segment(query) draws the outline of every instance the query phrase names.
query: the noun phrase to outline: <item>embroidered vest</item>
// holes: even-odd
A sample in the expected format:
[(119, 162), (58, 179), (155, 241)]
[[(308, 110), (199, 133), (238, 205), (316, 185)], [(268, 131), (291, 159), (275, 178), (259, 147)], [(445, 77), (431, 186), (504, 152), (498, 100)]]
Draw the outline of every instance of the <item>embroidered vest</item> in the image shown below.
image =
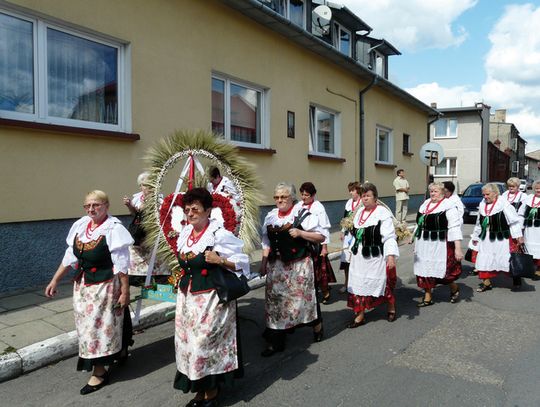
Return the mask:
[(76, 279), (80, 279), (84, 274), (84, 281), (85, 285), (93, 285), (109, 281), (114, 277), (113, 268), (113, 264), (110, 252), (104, 236), (102, 234), (98, 239), (85, 243), (80, 242), (77, 234), (74, 239), (73, 248), (73, 254), (78, 258), (77, 269), (79, 273)]
[[(510, 235), (510, 228), (507, 221), (506, 217), (503, 211), (501, 211), (493, 215), (488, 216), (484, 216), (480, 215), (480, 224), (483, 225), (484, 223), (484, 219), (489, 218), (488, 223), (489, 237), (490, 241), (509, 239)], [(479, 237), (482, 240), (484, 240), (487, 234), (487, 230), (483, 230)]]
[[(415, 236), (424, 240), (436, 241), (438, 240), (445, 241), (447, 237), (448, 225), (448, 221), (446, 215), (446, 210), (441, 212), (424, 215), (419, 212), (417, 214), (416, 220), (418, 227)], [(423, 215), (424, 217), (422, 224), (419, 224), (419, 220)]]
[(185, 293), (187, 290), (191, 280), (191, 287), (190, 292), (196, 294), (196, 293), (207, 292), (216, 288), (210, 275), (216, 269), (220, 267), (215, 264), (210, 264), (205, 261), (204, 251), (196, 255), (191, 252), (183, 253), (178, 253), (178, 260), (181, 270), (181, 275), (178, 287)]
[(293, 238), (289, 233), (290, 228), (297, 228), (303, 231), (301, 224), (305, 218), (311, 214), (304, 207), (295, 218), (292, 225), (289, 223), (279, 227), (275, 227), (270, 225), (267, 226), (267, 232), (270, 243), (270, 251), (269, 260), (274, 261), (277, 257), (284, 262), (290, 262), (304, 258), (310, 255), (310, 242), (301, 238)]
[(362, 243), (362, 256), (365, 258), (374, 257), (378, 257), (383, 255), (383, 246), (381, 232), (380, 233), (381, 225), (381, 220), (375, 225), (369, 226), (364, 228), (356, 229), (354, 230), (355, 238), (355, 242), (351, 250), (353, 254), (357, 254), (360, 242)]
[(533, 211), (532, 212), (533, 207), (532, 209), (529, 205), (526, 205), (526, 207), (524, 215), (524, 227), (540, 227), (540, 212), (537, 208), (533, 208), (537, 210)]

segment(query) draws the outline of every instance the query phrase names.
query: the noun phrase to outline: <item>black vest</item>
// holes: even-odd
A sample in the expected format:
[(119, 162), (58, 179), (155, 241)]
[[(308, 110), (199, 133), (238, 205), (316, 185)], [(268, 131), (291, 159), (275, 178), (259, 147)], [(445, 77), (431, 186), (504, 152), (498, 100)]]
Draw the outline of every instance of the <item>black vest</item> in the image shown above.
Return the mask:
[[(503, 210), (497, 213), (489, 216), (489, 238), (491, 241), (508, 239), (510, 236), (510, 228)], [(480, 224), (482, 224), (486, 216), (480, 215)]]
[(424, 221), (422, 225), (418, 225), (418, 229), (416, 233), (417, 237), (426, 240), (437, 241), (435, 240), (445, 241), (447, 237), (448, 225), (448, 221), (446, 215), (446, 210), (441, 212), (433, 213), (424, 215), (419, 212), (417, 214), (416, 220), (417, 225), (421, 216), (424, 216)]
[(529, 218), (529, 214), (530, 214), (532, 208), (528, 205), (526, 205), (526, 207), (524, 215), (524, 227), (540, 227), (540, 209), (537, 210), (534, 216), (534, 217)]
[(77, 268), (78, 272), (77, 280), (84, 275), (84, 281), (85, 285), (91, 285), (98, 284), (109, 281), (114, 277), (113, 268), (113, 264), (108, 246), (106, 242), (105, 236), (101, 235), (98, 239), (85, 243), (80, 242), (77, 234), (74, 239), (73, 248), (73, 254), (78, 258)]
[[(365, 227), (361, 238), (362, 248), (362, 256), (365, 258), (374, 257), (378, 257), (383, 255), (383, 246), (381, 232), (380, 233), (381, 225), (380, 219), (377, 224), (371, 226)], [(358, 251), (358, 243), (361, 243), (355, 241), (355, 244), (353, 245), (352, 252), (356, 255)], [(354, 231), (355, 237), (358, 230), (359, 229), (355, 229)]]
[(181, 270), (181, 276), (178, 286), (181, 291), (185, 293), (187, 290), (191, 280), (191, 285), (190, 292), (195, 294), (198, 293), (207, 292), (216, 289), (213, 280), (210, 275), (212, 272), (216, 272), (220, 265), (206, 263), (204, 251), (196, 255), (191, 252), (183, 253), (178, 253), (178, 260)]

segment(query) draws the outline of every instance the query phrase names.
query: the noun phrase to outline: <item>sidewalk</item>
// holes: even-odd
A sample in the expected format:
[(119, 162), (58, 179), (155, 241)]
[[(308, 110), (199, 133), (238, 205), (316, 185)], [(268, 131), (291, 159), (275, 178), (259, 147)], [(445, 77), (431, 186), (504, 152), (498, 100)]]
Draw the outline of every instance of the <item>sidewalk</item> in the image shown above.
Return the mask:
[[(11, 379), (20, 375), (77, 354), (78, 350), (73, 313), (72, 298), (72, 284), (66, 279), (64, 284), (59, 286), (57, 296), (53, 299), (46, 298), (44, 294), (44, 287), (40, 289), (10, 296), (0, 297), (0, 382)], [(142, 329), (162, 323), (172, 318), (175, 304), (167, 302), (162, 302), (145, 299), (142, 303), (142, 310), (139, 324), (133, 328)], [(341, 253), (340, 231), (334, 231), (331, 235), (331, 243), (328, 248), (330, 260), (338, 258)], [(259, 268), (261, 253), (261, 249), (250, 253), (252, 274), (256, 274)], [(264, 285), (265, 278), (256, 277), (250, 281), (251, 288), (255, 289)], [(141, 294), (140, 288), (131, 287), (131, 299)], [(408, 215), (409, 226), (414, 220), (414, 215)], [(132, 312), (136, 306), (135, 301), (132, 305)]]

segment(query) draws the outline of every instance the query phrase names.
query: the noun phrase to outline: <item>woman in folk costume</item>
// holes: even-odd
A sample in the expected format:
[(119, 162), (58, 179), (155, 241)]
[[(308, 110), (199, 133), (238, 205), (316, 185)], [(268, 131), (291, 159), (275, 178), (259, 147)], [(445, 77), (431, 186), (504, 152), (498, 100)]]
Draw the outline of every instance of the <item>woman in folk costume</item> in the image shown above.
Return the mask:
[(78, 272), (74, 282), (73, 300), (75, 319), (79, 344), (79, 357), (76, 370), (93, 371), (88, 383), (79, 391), (83, 395), (91, 393), (108, 384), (109, 380), (108, 372), (105, 367), (117, 360), (121, 362), (127, 358), (127, 348), (132, 342), (131, 321), (128, 308), (130, 297), (127, 272), (129, 265), (129, 248), (133, 243), (132, 237), (119, 220), (108, 214), (109, 202), (107, 195), (101, 191), (96, 190), (87, 194), (83, 206), (87, 215), (75, 222), (69, 232), (66, 241), (68, 245), (63, 260), (44, 292), (47, 297), (53, 297), (57, 291), (57, 284), (72, 267)]
[(520, 217), (522, 225), (524, 229), (524, 240), (527, 252), (533, 255), (537, 269), (533, 278), (535, 280), (540, 279), (540, 209), (540, 180), (537, 180), (532, 184), (533, 194), (526, 196), (520, 208), (518, 213)]
[(459, 298), (459, 286), (455, 282), (461, 273), (461, 262), (463, 255), (461, 247), (462, 233), (461, 229), (462, 221), (455, 204), (451, 201), (444, 198), (444, 185), (438, 181), (429, 185), (430, 198), (421, 205), (417, 214), (417, 224), (414, 234), (415, 243), (414, 256), (414, 272), (416, 276), (418, 287), (425, 290), (423, 300), (416, 305), (420, 307), (426, 307), (434, 304), (432, 297), (432, 290), (439, 284), (450, 285), (450, 302), (455, 303)]
[(190, 407), (203, 406), (208, 407), (217, 406), (218, 384), (230, 385), (235, 377), (241, 377), (243, 372), (238, 339), (236, 301), (219, 304), (219, 298), (210, 274), (218, 267), (224, 268), (230, 272), (249, 276), (249, 257), (242, 252), (243, 242), (215, 221), (209, 218), (212, 206), (212, 196), (205, 188), (193, 188), (183, 195), (182, 204), (188, 224), (181, 231), (177, 241), (178, 261), (181, 271), (178, 288), (175, 323), (175, 343), (177, 372), (174, 382), (174, 387), (185, 392), (196, 392), (195, 397), (186, 405)]
[(315, 195), (317, 191), (313, 183), (309, 182), (305, 182), (300, 186), (301, 200), (296, 205), (307, 210), (312, 214), (318, 217), (319, 221), (319, 226), (325, 230), (325, 239), (321, 244), (316, 246), (317, 250), (313, 252), (313, 257), (316, 281), (317, 288), (321, 290), (322, 296), (322, 303), (327, 304), (330, 298), (330, 290), (329, 283), (334, 283), (337, 281), (327, 256), (328, 252), (327, 246), (330, 241), (330, 234), (329, 230), (331, 225), (324, 207), (321, 202), (315, 199)]
[[(477, 292), (483, 292), (492, 289), (491, 278), (495, 277), (502, 272), (508, 275), (510, 254), (515, 249), (512, 245), (510, 237), (516, 240), (518, 245), (523, 244), (523, 240), (520, 220), (515, 209), (507, 200), (500, 197), (497, 185), (489, 183), (481, 187), (484, 198), (479, 205), (479, 212), (474, 230), (471, 238), (473, 246), (477, 248), (476, 266), (479, 277), (482, 281), (477, 288)], [(518, 288), (522, 282), (520, 278), (514, 278), (513, 290)]]
[(348, 190), (351, 197), (346, 203), (345, 206), (343, 218), (341, 222), (342, 226), (341, 234), (340, 238), (343, 243), (342, 248), (342, 252), (340, 260), (340, 270), (344, 270), (345, 280), (344, 286), (340, 289), (340, 293), (344, 293), (347, 292), (349, 268), (350, 266), (350, 260), (352, 255), (349, 249), (353, 239), (352, 226), (352, 220), (357, 210), (361, 207), (360, 190), (360, 183), (356, 182), (350, 182), (348, 185)]
[(361, 196), (363, 207), (358, 210), (353, 221), (355, 233), (352, 248), (352, 255), (349, 273), (348, 289), (349, 293), (348, 305), (355, 313), (355, 318), (348, 324), (348, 328), (355, 328), (365, 323), (364, 315), (365, 311), (384, 303), (388, 303), (387, 320), (392, 323), (396, 318), (395, 298), (393, 292), (396, 282), (396, 258), (400, 256), (393, 221), (393, 215), (386, 207), (377, 204), (378, 194), (376, 186), (367, 182), (362, 185)]
[(284, 350), (286, 331), (298, 326), (308, 325), (313, 327), (314, 342), (322, 341), (323, 333), (322, 319), (316, 293), (312, 256), (310, 252), (310, 243), (322, 243), (325, 239), (325, 229), (319, 226), (319, 218), (303, 208), (294, 205), (296, 195), (294, 185), (279, 182), (275, 189), (275, 197), (276, 207), (266, 215), (262, 229), (262, 240), (263, 254), (260, 275), (267, 275), (266, 282), (265, 314), (267, 327), (264, 334), (268, 346), (260, 355), (267, 357)]
[(503, 193), (502, 196), (505, 199), (515, 208), (516, 212), (519, 210), (523, 203), (526, 199), (528, 195), (525, 193), (519, 190), (520, 183), (520, 179), (516, 177), (513, 177), (508, 179), (506, 183), (508, 190)]

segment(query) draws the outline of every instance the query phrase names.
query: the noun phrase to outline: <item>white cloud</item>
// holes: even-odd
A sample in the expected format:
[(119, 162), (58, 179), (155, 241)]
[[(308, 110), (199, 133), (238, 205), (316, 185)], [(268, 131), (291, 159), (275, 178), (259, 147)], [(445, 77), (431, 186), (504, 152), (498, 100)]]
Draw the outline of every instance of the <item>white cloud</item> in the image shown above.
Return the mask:
[(478, 102), (482, 102), (482, 97), (480, 92), (471, 90), (466, 86), (459, 86), (448, 88), (440, 86), (438, 83), (434, 82), (430, 83), (421, 84), (415, 87), (406, 89), (406, 91), (410, 93), (417, 98), (429, 105), (433, 102), (437, 103), (438, 108), (452, 107), (473, 106)]
[(467, 33), (464, 27), (455, 24), (455, 20), (464, 12), (477, 4), (478, 0), (345, 0), (338, 0), (361, 18), (373, 28), (372, 36), (385, 38), (402, 51), (415, 51), (432, 48), (446, 48), (460, 45), (467, 37)]

